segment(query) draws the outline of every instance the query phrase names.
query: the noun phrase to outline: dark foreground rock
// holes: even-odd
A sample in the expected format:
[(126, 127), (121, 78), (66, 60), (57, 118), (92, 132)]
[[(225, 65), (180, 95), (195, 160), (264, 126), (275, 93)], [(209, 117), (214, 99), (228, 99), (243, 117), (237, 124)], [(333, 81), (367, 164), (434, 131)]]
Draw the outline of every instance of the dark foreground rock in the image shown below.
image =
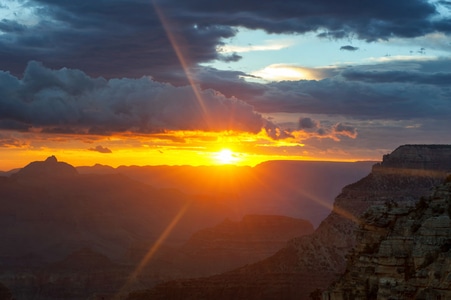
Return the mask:
[(445, 184), (438, 186), (430, 196), (421, 198), (414, 208), (397, 207), (394, 203), (371, 207), (363, 216), (360, 227), (357, 231), (357, 246), (350, 256), (345, 275), (324, 293), (325, 299), (337, 300), (348, 299), (451, 299), (451, 183), (449, 179)]

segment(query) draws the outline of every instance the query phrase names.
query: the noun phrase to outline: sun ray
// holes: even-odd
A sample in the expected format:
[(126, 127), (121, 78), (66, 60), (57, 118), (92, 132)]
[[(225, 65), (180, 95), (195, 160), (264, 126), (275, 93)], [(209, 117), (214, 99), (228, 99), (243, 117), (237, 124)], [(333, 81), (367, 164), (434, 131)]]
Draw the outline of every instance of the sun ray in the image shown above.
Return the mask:
[(205, 121), (209, 129), (211, 123), (209, 118), (208, 111), (203, 98), (201, 94), (200, 87), (195, 83), (194, 76), (189, 69), (187, 61), (181, 49), (180, 44), (175, 35), (170, 29), (170, 24), (168, 20), (164, 14), (155, 2), (155, 0), (152, 0), (153, 7), (161, 23), (170, 42), (172, 47), (175, 52), (178, 59), (182, 67), (191, 87), (196, 98), (198, 104), (202, 111), (204, 121)]
[(180, 209), (176, 216), (173, 218), (171, 222), (161, 234), (157, 240), (149, 250), (132, 273), (131, 273), (126, 282), (119, 291), (116, 295), (114, 299), (122, 299), (123, 294), (127, 293), (129, 289), (136, 280), (142, 271), (165, 241), (175, 227), (186, 212), (191, 203), (187, 201), (184, 206)]

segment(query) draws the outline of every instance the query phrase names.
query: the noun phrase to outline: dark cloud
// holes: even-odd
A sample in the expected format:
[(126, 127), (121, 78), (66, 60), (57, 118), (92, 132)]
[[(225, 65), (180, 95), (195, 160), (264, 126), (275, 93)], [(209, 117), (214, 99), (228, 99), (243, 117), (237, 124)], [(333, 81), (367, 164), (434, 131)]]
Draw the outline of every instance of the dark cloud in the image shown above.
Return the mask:
[(438, 1), (438, 3), (442, 5), (449, 6), (451, 7), (451, 1), (447, 1), (443, 0), (444, 1)]
[(340, 50), (352, 51), (356, 51), (360, 48), (349, 45), (346, 45), (341, 47), (340, 46)]
[(346, 124), (341, 123), (343, 122), (334, 123), (327, 120), (323, 121), (315, 120), (310, 117), (303, 117), (299, 119), (298, 126), (298, 130), (303, 133), (300, 135), (302, 139), (330, 139), (336, 141), (340, 141), (343, 136), (350, 137), (348, 138), (355, 139), (357, 136), (357, 130), (353, 126)]
[(325, 136), (327, 133), (326, 129), (322, 128), (320, 128), (317, 130), (317, 134), (320, 136)]
[(236, 53), (234, 53), (230, 55), (220, 55), (218, 56), (218, 60), (226, 62), (235, 62), (240, 60), (241, 58), (242, 60), (242, 56), (241, 56)]
[(90, 148), (87, 150), (91, 151), (95, 151), (101, 153), (106, 153), (104, 154), (112, 153), (112, 152), (109, 148), (101, 146), (102, 145), (99, 145), (94, 148)]
[(354, 138), (357, 136), (357, 132), (355, 128), (351, 126), (341, 123), (339, 123), (334, 126), (334, 130), (336, 134), (346, 136), (353, 138)]
[(347, 80), (360, 81), (375, 83), (395, 83), (393, 82), (404, 83), (427, 84), (434, 85), (442, 85), (449, 86), (451, 83), (451, 72), (427, 73), (416, 71), (370, 71), (354, 70), (350, 70), (345, 70), (342, 74)]
[(204, 0), (163, 0), (145, 1), (141, 0), (85, 1), (81, 4), (73, 1), (31, 0), (26, 3), (29, 9), (34, 9), (37, 21), (19, 25), (16, 21), (6, 20), (0, 21), (0, 60), (4, 69), (19, 77), (29, 60), (41, 61), (51, 68), (67, 67), (82, 70), (93, 77), (118, 78), (127, 77), (138, 78), (144, 75), (152, 76), (156, 80), (178, 84), (187, 83), (177, 52), (183, 56), (183, 64), (187, 67), (194, 67), (202, 63), (218, 59), (229, 62), (240, 60), (239, 54), (224, 55), (217, 52), (217, 47), (223, 45), (223, 39), (234, 37), (239, 26), (251, 29), (262, 29), (271, 33), (295, 33), (318, 32), (319, 36), (330, 38), (354, 37), (368, 41), (398, 37), (416, 37), (439, 31), (446, 33), (451, 33), (450, 19), (431, 19), (437, 12), (436, 6), (423, 0), (340, 1), (330, 0), (289, 0), (278, 3), (267, 0), (214, 1)]
[(222, 24), (232, 26), (241, 26), (253, 29), (263, 29), (271, 33), (300, 33), (321, 31), (320, 37), (341, 38), (353, 35), (360, 39), (371, 41), (396, 37), (414, 37), (433, 32), (440, 26), (446, 25), (446, 20), (431, 21), (431, 17), (436, 13), (436, 7), (432, 4), (422, 0), (408, 0), (392, 1), (388, 0), (374, 1), (354, 1), (312, 0), (308, 1), (288, 0), (276, 4), (271, 1), (244, 0), (211, 2), (207, 0), (184, 1), (180, 0), (169, 0), (164, 2), (166, 7), (179, 7), (179, 12), (197, 19), (198, 26), (208, 26), (214, 24)]
[(298, 128), (301, 129), (315, 129), (318, 127), (318, 123), (312, 119), (310, 118), (301, 118), (299, 121)]
[(9, 130), (27, 132), (30, 128), (31, 126), (27, 124), (24, 124), (20, 122), (13, 120), (9, 119), (5, 119), (1, 120), (0, 118), (0, 128), (5, 130)]
[[(352, 67), (342, 70), (341, 74), (321, 80), (307, 80), (274, 82), (266, 85), (262, 93), (253, 97), (246, 98), (247, 102), (254, 106), (257, 111), (268, 113), (280, 112), (288, 113), (319, 114), (341, 116), (358, 119), (381, 119), (404, 120), (419, 118), (427, 118), (448, 119), (451, 114), (451, 106), (449, 105), (451, 79), (450, 74), (446, 72), (435, 73), (423, 71), (431, 68), (432, 62), (418, 62), (402, 63), (397, 62), (366, 66)], [(445, 60), (441, 60), (444, 65), (450, 65)]]
[(3, 19), (3, 20), (0, 21), (0, 32), (6, 33), (10, 33), (19, 34), (25, 31), (27, 27), (15, 21)]
[[(184, 55), (186, 66), (190, 66), (219, 58), (216, 48), (221, 42), (222, 38), (232, 37), (236, 31), (228, 26), (215, 25), (199, 28), (194, 27), (194, 20), (178, 17), (173, 10), (168, 11), (166, 16), (167, 22), (163, 25), (153, 6), (152, 1), (132, 0), (119, 0), (114, 2), (90, 1), (82, 4), (69, 1), (36, 0), (26, 3), (30, 8), (34, 8), (40, 20), (37, 24), (19, 25), (11, 21), (3, 21), (0, 25), (3, 34), (0, 38), (0, 59), (3, 68), (18, 76), (29, 60), (38, 60), (53, 68), (67, 67), (81, 69), (92, 76), (102, 76), (107, 78), (138, 77), (149, 75), (164, 81), (173, 72), (182, 71), (181, 64), (174, 50), (174, 46)], [(240, 59), (236, 54), (222, 59), (235, 60)], [(168, 33), (177, 41), (177, 45), (172, 46)]]
[(108, 134), (118, 132), (130, 132), (153, 133), (169, 130), (202, 130), (209, 131), (232, 130), (258, 133), (262, 128), (267, 130), (269, 135), (275, 138), (285, 137), (276, 125), (265, 119), (248, 104), (235, 98), (228, 98), (222, 94), (210, 89), (199, 91), (197, 97), (190, 86), (176, 87), (172, 85), (156, 82), (146, 77), (138, 79), (114, 79), (92, 78), (78, 70), (67, 69), (51, 70), (36, 62), (30, 62), (21, 80), (6, 72), (0, 72), (0, 124), (19, 126), (23, 128), (40, 128), (47, 133), (77, 133)]
[(235, 97), (241, 99), (248, 99), (258, 95), (262, 95), (267, 89), (264, 85), (250, 82), (243, 79), (246, 77), (256, 77), (240, 71), (229, 71), (219, 70), (212, 68), (197, 68), (194, 73), (197, 83), (204, 89), (210, 88), (219, 91), (228, 97)]

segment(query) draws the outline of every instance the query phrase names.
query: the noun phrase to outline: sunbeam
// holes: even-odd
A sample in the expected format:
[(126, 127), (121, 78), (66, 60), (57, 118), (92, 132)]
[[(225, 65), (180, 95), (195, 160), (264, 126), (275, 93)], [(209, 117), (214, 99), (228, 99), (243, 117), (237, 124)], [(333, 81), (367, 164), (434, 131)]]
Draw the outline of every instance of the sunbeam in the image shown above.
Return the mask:
[(131, 273), (126, 282), (115, 296), (114, 299), (120, 300), (122, 295), (127, 292), (142, 271), (158, 250), (167, 238), (183, 216), (186, 212), (191, 203), (187, 201), (184, 206), (180, 209), (176, 216), (173, 218), (171, 222), (162, 233), (140, 262), (132, 273)]
[(189, 69), (187, 61), (185, 56), (183, 53), (180, 41), (176, 36), (174, 32), (171, 31), (170, 23), (162, 11), (155, 2), (155, 0), (152, 0), (153, 7), (165, 31), (166, 35), (170, 42), (172, 47), (175, 52), (178, 59), (182, 67), (191, 87), (203, 114), (203, 119), (208, 127), (211, 128), (211, 121), (209, 118), (208, 111), (201, 93), (199, 86), (195, 83), (194, 76)]

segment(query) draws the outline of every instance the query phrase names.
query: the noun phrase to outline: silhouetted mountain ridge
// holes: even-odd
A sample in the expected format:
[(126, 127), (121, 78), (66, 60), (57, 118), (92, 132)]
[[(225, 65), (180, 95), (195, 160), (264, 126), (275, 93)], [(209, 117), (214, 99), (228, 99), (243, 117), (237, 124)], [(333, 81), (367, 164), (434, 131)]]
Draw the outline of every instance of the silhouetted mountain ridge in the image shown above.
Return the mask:
[[(150, 287), (161, 280), (196, 274), (201, 270), (206, 274), (221, 272), (272, 254), (285, 244), (289, 238), (311, 232), (313, 226), (307, 221), (281, 216), (260, 216), (254, 215), (245, 217), (241, 222), (229, 221), (229, 227), (222, 221), (226, 219), (237, 220), (247, 212), (241, 208), (257, 208), (261, 206), (280, 208), (287, 204), (276, 197), (280, 179), (270, 187), (272, 191), (264, 201), (258, 203), (258, 196), (267, 191), (261, 192), (248, 201), (245, 196), (210, 195), (201, 191), (192, 196), (171, 186), (155, 187), (132, 178), (107, 166), (94, 166), (102, 174), (81, 174), (72, 166), (51, 157), (44, 161), (30, 163), (11, 177), (0, 177), (0, 240), (5, 241), (0, 248), (0, 265), (3, 271), (3, 276), (16, 299), (58, 299), (74, 297), (85, 298), (91, 293), (99, 291), (116, 291), (122, 286), (136, 266), (172, 223), (174, 226), (157, 250), (147, 268), (142, 269), (144, 275), (132, 287)], [(197, 189), (206, 184), (205, 178), (214, 179), (206, 185), (213, 191), (215, 186), (222, 186), (221, 192), (232, 186), (239, 186), (233, 192), (242, 192), (248, 182), (252, 183), (251, 193), (265, 184), (260, 180), (271, 180), (279, 175), (258, 176), (248, 167), (243, 168), (230, 166), (223, 168), (195, 168), (202, 173), (189, 173), (194, 169), (186, 167), (182, 177), (174, 176), (168, 178), (178, 179), (186, 176), (182, 186), (194, 185)], [(222, 237), (201, 238), (187, 247), (177, 247), (201, 230), (215, 227), (222, 223)], [(182, 169), (163, 167), (153, 174), (152, 179), (165, 180), (165, 175)], [(131, 167), (134, 172), (141, 172), (144, 177), (150, 175), (146, 168)], [(130, 253), (135, 250), (135, 245), (142, 245), (131, 260)], [(211, 254), (207, 260), (196, 254), (202, 252)], [(188, 265), (177, 265), (174, 263), (189, 261)], [(218, 257), (224, 261), (222, 265), (216, 264)], [(293, 199), (291, 206), (303, 199)], [(235, 254), (242, 255), (239, 260)]]
[[(333, 198), (340, 193), (342, 187), (361, 178), (369, 173), (374, 162), (357, 162), (353, 163), (339, 162), (293, 161), (269, 161), (253, 167), (227, 165), (223, 166), (123, 166), (112, 168), (106, 166), (76, 167), (80, 174), (87, 174), (91, 173), (104, 174), (119, 173), (155, 187), (177, 189), (189, 194), (205, 195), (228, 204), (236, 211), (238, 218), (248, 214), (272, 214), (283, 215), (310, 220), (315, 227), (324, 219), (331, 210)], [(318, 184), (320, 182), (328, 184)]]
[(34, 180), (43, 179), (55, 178), (68, 177), (73, 177), (78, 175), (76, 168), (69, 164), (64, 162), (59, 162), (55, 156), (50, 156), (44, 161), (36, 161), (29, 164), (20, 170), (16, 173), (10, 176), (17, 179), (36, 179)]
[(119, 174), (95, 175), (78, 175), (77, 170), (68, 164), (59, 162), (52, 158), (42, 162), (31, 163), (11, 178), (3, 177), (0, 181), (0, 195), (2, 202), (0, 209), (0, 237), (10, 241), (0, 249), (0, 257), (21, 256), (31, 252), (44, 257), (50, 261), (59, 259), (80, 247), (89, 246), (111, 258), (118, 259), (124, 255), (131, 243), (140, 240), (155, 241), (179, 212), (184, 211), (178, 225), (171, 233), (167, 240), (174, 242), (186, 240), (195, 231), (214, 224), (233, 214), (228, 207), (204, 197), (192, 196), (176, 190), (157, 189)]

